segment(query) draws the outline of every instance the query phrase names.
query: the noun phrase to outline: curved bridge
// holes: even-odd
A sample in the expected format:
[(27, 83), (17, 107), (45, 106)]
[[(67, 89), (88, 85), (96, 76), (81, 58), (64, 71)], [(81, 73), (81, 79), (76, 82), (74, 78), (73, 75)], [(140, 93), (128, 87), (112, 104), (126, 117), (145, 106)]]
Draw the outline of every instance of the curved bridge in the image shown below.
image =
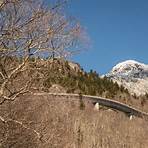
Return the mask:
[(109, 107), (120, 111), (125, 113), (129, 115), (135, 115), (133, 116), (148, 118), (148, 113), (144, 112), (133, 107), (125, 104), (118, 101), (113, 100), (109, 99), (96, 96), (84, 95), (75, 94), (59, 93), (33, 93), (33, 95), (42, 95), (40, 96), (45, 95), (60, 96), (70, 97), (74, 97), (79, 99), (81, 96), (83, 100), (84, 99), (92, 102), (93, 103), (98, 103), (103, 106)]

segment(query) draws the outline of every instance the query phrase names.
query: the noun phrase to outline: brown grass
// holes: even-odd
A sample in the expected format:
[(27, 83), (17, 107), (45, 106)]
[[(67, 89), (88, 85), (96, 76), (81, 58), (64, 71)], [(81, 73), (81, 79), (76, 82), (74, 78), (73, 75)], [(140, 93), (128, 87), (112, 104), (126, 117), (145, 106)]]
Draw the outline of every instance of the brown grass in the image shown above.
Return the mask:
[[(92, 105), (85, 101), (85, 109), (80, 111), (79, 101), (74, 98), (69, 99), (60, 97), (42, 96), (25, 95), (12, 102), (7, 102), (0, 107), (0, 115), (6, 118), (7, 120), (11, 118), (11, 119), (23, 122), (24, 127), (21, 125), (13, 121), (10, 121), (6, 123), (0, 122), (0, 148), (65, 148), (147, 148), (148, 144), (148, 121), (135, 117), (132, 121), (124, 114), (119, 112), (106, 109), (95, 111), (92, 106)], [(41, 140), (38, 136), (34, 131), (34, 130), (42, 135)]]

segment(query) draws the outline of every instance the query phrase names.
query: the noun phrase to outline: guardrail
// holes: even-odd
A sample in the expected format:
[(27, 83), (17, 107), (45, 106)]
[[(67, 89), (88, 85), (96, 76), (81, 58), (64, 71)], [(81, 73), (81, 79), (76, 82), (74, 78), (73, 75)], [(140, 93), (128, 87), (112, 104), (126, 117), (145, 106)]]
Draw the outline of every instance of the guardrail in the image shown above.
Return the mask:
[[(129, 115), (133, 115), (139, 117), (144, 117), (148, 118), (148, 113), (142, 111), (126, 104), (122, 103), (118, 101), (113, 100), (106, 98), (95, 96), (85, 95), (81, 95), (83, 97), (81, 98), (92, 102), (93, 103), (99, 103), (101, 105), (115, 109), (125, 113)], [(80, 95), (78, 94), (74, 94), (62, 93), (33, 93), (33, 95), (42, 95), (40, 96), (47, 95), (59, 96), (74, 97), (78, 97), (79, 99)]]

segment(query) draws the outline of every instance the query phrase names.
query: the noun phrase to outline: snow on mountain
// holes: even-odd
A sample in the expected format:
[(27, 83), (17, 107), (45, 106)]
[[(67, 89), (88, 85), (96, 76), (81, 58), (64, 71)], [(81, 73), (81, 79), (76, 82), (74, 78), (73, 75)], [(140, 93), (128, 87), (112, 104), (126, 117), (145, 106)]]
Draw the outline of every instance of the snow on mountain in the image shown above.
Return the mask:
[(148, 93), (148, 65), (138, 62), (134, 60), (129, 60), (122, 62), (113, 67), (111, 71), (107, 74), (105, 76), (110, 78), (114, 81), (116, 81), (120, 86), (121, 84), (129, 90), (132, 94), (143, 95), (146, 93)]

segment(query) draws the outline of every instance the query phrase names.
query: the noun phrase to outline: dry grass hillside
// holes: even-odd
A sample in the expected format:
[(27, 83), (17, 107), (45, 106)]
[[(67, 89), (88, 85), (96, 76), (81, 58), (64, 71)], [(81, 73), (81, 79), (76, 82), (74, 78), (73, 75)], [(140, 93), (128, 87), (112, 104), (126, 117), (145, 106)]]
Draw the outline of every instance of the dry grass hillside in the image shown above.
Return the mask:
[[(15, 75), (12, 78), (7, 84), (5, 88), (4, 94), (8, 96), (13, 94), (28, 83), (27, 91), (28, 93), (21, 95), (12, 101), (8, 100), (3, 101), (3, 98), (0, 98), (1, 103), (0, 104), (0, 148), (147, 148), (148, 142), (148, 122), (147, 120), (135, 117), (134, 119), (130, 120), (128, 116), (123, 113), (103, 107), (98, 111), (94, 110), (94, 106), (89, 102), (84, 99), (83, 100), (73, 97), (70, 98), (50, 95), (33, 95), (33, 91), (35, 93), (44, 92), (45, 94), (53, 92), (60, 93), (62, 92), (67, 93), (79, 93), (89, 95), (93, 95), (105, 97), (119, 101), (130, 105), (144, 111), (148, 112), (148, 101), (147, 96), (141, 97), (132, 96), (123, 86), (120, 87), (115, 83), (105, 78), (101, 79), (95, 71), (86, 72), (82, 70), (78, 64), (72, 63), (61, 59), (53, 60), (31, 59), (23, 69)], [(5, 67), (6, 72), (9, 72), (9, 69), (12, 69), (18, 65), (21, 59), (19, 59), (15, 58), (9, 58), (4, 61), (1, 58), (1, 62)], [(0, 77), (0, 85), (2, 86), (4, 78)]]
[(123, 113), (103, 108), (98, 111), (94, 110), (93, 106), (87, 102), (83, 101), (83, 108), (80, 108), (81, 104), (79, 100), (74, 98), (56, 97), (46, 95), (42, 96), (38, 96), (29, 94), (27, 94), (18, 98), (12, 102), (6, 102), (0, 106), (0, 111), (1, 115), (5, 120), (5, 122), (0, 121), (0, 148), (147, 148), (148, 144), (148, 121), (140, 118), (135, 118), (131, 120)]

